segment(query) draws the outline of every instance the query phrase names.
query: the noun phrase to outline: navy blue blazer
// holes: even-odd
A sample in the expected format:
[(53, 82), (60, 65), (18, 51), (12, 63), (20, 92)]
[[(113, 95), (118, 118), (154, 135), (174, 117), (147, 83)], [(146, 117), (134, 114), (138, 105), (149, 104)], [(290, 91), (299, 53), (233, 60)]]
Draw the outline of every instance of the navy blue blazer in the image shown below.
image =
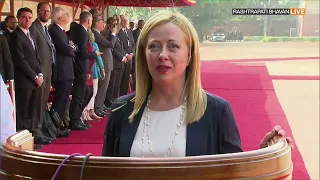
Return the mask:
[(60, 27), (55, 23), (53, 23), (49, 28), (48, 30), (51, 36), (51, 37), (56, 49), (56, 63), (54, 69), (54, 75), (56, 80), (63, 81), (70, 81), (74, 80), (74, 63), (75, 53), (74, 49), (69, 46), (69, 39), (68, 37)]
[[(207, 107), (203, 116), (200, 121), (187, 125), (186, 150), (186, 156), (191, 156), (208, 155), (229, 153), (242, 152), (240, 136), (236, 122), (230, 105), (227, 101), (220, 97), (207, 93)], [(133, 110), (135, 93), (117, 98), (112, 108), (113, 110), (108, 120), (105, 131), (103, 148), (102, 152), (102, 156), (117, 157), (130, 157), (130, 153), (134, 138), (140, 122), (147, 100), (131, 123), (128, 118)]]

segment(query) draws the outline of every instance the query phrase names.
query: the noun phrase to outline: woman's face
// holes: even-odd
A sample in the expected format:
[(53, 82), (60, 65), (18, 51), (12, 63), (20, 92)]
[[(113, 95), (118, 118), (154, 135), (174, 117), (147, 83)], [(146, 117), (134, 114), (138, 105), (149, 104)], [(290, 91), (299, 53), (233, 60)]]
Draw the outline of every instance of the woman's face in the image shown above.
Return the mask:
[(146, 50), (146, 58), (149, 72), (152, 76), (153, 82), (158, 83), (165, 84), (172, 83), (177, 83), (185, 80), (185, 70), (189, 63), (189, 47), (186, 40), (184, 32), (176, 25), (170, 22), (162, 25), (158, 26), (151, 30), (149, 34), (147, 39)]

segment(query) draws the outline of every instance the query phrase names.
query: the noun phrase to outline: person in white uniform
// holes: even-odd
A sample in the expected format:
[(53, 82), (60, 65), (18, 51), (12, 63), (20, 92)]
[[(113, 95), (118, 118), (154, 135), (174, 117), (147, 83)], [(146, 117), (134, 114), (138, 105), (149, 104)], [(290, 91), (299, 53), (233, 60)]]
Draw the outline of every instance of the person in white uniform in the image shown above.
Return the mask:
[(1, 75), (0, 76), (0, 96), (1, 94), (0, 103), (0, 127), (1, 143), (4, 143), (8, 137), (16, 133), (16, 129), (13, 118), (13, 106), (11, 98), (9, 93), (4, 82), (3, 81)]
[[(146, 23), (137, 40), (136, 67), (136, 92), (116, 99), (105, 130), (104, 142), (102, 156), (141, 157), (177, 157), (207, 155), (242, 152), (240, 134), (229, 102), (222, 98), (206, 92), (201, 86), (200, 71), (200, 55), (198, 35), (195, 29), (185, 16), (177, 12), (161, 11), (150, 18)], [(269, 140), (277, 135), (284, 136), (285, 132), (277, 125), (273, 130), (266, 134), (260, 144), (260, 148), (265, 148)], [(291, 142), (290, 137), (286, 141)]]

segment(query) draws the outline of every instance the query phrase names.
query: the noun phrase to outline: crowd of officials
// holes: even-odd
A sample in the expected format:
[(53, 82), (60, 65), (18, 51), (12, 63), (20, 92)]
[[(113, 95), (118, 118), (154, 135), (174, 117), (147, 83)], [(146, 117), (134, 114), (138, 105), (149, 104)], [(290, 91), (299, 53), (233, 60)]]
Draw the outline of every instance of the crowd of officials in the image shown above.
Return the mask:
[[(51, 8), (50, 3), (40, 2), (37, 7), (37, 12), (33, 12), (28, 7), (20, 8), (15, 16), (7, 16), (1, 28), (0, 43), (0, 74), (5, 84), (11, 80), (15, 81), (16, 115), (16, 131), (27, 129), (33, 134), (37, 149), (43, 145), (51, 143), (56, 139), (45, 134), (43, 129), (47, 112), (54, 119), (62, 122), (61, 128), (57, 127), (60, 131), (60, 136), (68, 136), (71, 130), (85, 130), (91, 127), (86, 121), (95, 121), (108, 115), (114, 99), (135, 90), (135, 45), (141, 30), (144, 25), (144, 20), (139, 20), (137, 24), (129, 21), (126, 15), (114, 15), (105, 21), (102, 15), (95, 9), (80, 13), (79, 22), (70, 22), (70, 17), (67, 11), (61, 7)], [(47, 105), (51, 98), (52, 106)], [(33, 22), (33, 16), (37, 16)]]

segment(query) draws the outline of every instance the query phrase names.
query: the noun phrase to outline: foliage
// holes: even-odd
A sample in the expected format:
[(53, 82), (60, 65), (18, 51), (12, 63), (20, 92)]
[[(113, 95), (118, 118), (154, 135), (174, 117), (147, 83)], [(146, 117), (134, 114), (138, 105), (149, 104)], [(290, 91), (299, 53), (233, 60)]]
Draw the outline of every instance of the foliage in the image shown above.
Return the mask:
[(269, 42), (319, 42), (319, 37), (315, 36), (307, 37), (290, 37), (282, 36), (284, 37), (279, 36), (273, 37), (275, 36), (244, 36), (244, 41), (252, 41)]
[(265, 37), (263, 36), (244, 36), (243, 40), (247, 42), (248, 41), (260, 41)]
[[(255, 15), (241, 16), (232, 16), (232, 8), (284, 8), (299, 7), (299, 0), (196, 0), (196, 6), (192, 7), (169, 8), (167, 9), (174, 10), (178, 10), (191, 20), (197, 31), (200, 37), (206, 32), (215, 26), (226, 25), (232, 21), (257, 20), (264, 20), (264, 32), (266, 36), (270, 31), (273, 20), (293, 20), (297, 17), (293, 16), (259, 16)], [(152, 8), (152, 12), (149, 7), (143, 8), (118, 7), (117, 11), (115, 7), (109, 7), (109, 15), (111, 16), (117, 12), (117, 14), (127, 14), (130, 20), (147, 19), (152, 15), (158, 11), (165, 8)]]
[(241, 0), (197, 0), (196, 5), (195, 7), (184, 7), (180, 8), (180, 12), (182, 13), (192, 21), (200, 37), (201, 35), (216, 25), (223, 25), (227, 24), (230, 20), (232, 15), (231, 13), (231, 9), (234, 2), (237, 2)]
[(267, 35), (271, 28), (273, 20), (295, 20), (296, 17), (292, 16), (259, 16), (255, 15), (239, 16), (232, 16), (232, 8), (286, 8), (299, 7), (299, 0), (197, 0), (196, 7), (186, 7), (180, 8), (180, 11), (188, 17), (192, 21), (200, 36), (214, 26), (226, 25), (232, 21), (237, 21), (264, 20), (264, 34)]
[(319, 37), (265, 37), (260, 41), (263, 42), (319, 42)]
[(109, 9), (109, 17), (115, 15), (113, 14), (117, 14), (122, 15), (127, 14), (129, 20), (138, 20), (142, 19), (146, 20), (151, 16), (160, 10), (166, 9), (168, 8), (154, 8), (150, 9), (149, 7), (133, 7), (135, 8), (129, 7), (118, 7), (117, 10), (115, 6), (110, 6)]
[[(238, 0), (242, 2), (238, 5), (241, 5), (237, 8), (288, 8), (299, 7), (300, 2), (298, 1), (300, 0), (242, 0)], [(249, 15), (245, 16), (234, 16), (234, 19), (232, 20), (261, 20), (265, 19), (266, 16), (252, 15)], [(297, 17), (284, 15), (283, 16), (279, 15), (280, 16), (270, 16), (268, 17), (273, 17), (273, 19), (280, 20), (291, 20)]]
[[(301, 1), (297, 0), (244, 0), (242, 6), (244, 8), (288, 8), (299, 7)], [(273, 20), (294, 20), (298, 17), (293, 16), (281, 15), (276, 16), (268, 15), (258, 16), (260, 15), (250, 15), (246, 16), (236, 16), (233, 20), (237, 21), (246, 20), (263, 20), (264, 22), (264, 34), (265, 36), (269, 34), (270, 34), (270, 30), (272, 25)]]

